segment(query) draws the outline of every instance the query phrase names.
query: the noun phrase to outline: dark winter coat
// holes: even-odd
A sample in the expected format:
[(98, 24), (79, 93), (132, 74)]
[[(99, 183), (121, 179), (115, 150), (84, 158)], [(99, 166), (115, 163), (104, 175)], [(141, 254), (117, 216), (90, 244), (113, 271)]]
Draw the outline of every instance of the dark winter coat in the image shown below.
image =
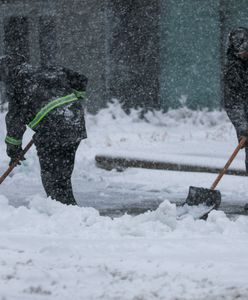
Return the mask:
[[(242, 59), (237, 56), (238, 49), (237, 48), (239, 43), (236, 45), (234, 44), (233, 39), (235, 40), (235, 34), (237, 34), (237, 31), (235, 31), (230, 34), (229, 39), (229, 43), (227, 53), (225, 70), (224, 79), (224, 105), (227, 113), (237, 132), (238, 137), (248, 134), (248, 59)], [(248, 40), (248, 30), (246, 33), (246, 29), (243, 29), (245, 34)], [(242, 48), (242, 38), (240, 42)]]
[[(70, 94), (85, 91), (87, 83), (87, 78), (78, 73), (62, 67), (35, 68), (23, 62), (16, 63), (16, 61), (6, 59), (2, 62), (1, 79), (6, 83), (7, 96), (9, 104), (8, 112), (6, 116), (7, 136), (12, 137), (20, 141), (26, 129), (26, 125), (30, 123), (39, 112), (50, 102), (58, 98), (66, 96)], [(61, 145), (66, 144), (75, 143), (87, 137), (85, 127), (83, 103), (85, 99), (81, 98), (80, 100), (55, 108), (48, 113), (38, 124), (33, 130), (35, 131), (34, 140), (38, 142), (46, 141), (46, 143), (57, 144)]]

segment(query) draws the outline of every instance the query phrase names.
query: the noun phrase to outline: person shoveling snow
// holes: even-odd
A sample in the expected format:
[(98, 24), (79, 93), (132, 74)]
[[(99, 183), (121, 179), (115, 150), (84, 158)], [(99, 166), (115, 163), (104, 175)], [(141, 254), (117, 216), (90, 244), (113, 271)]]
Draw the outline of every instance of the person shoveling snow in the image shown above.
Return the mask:
[(81, 140), (87, 137), (84, 118), (84, 111), (82, 101), (85, 97), (85, 93), (87, 82), (87, 78), (83, 75), (65, 68), (52, 66), (36, 68), (27, 64), (26, 58), (18, 54), (2, 56), (0, 61), (1, 79), (7, 86), (7, 95), (9, 104), (9, 108), (6, 118), (7, 135), (5, 140), (7, 147), (7, 154), (10, 158), (10, 165), (16, 164), (20, 159), (24, 160), (22, 145), (22, 138), (27, 126), (36, 132), (28, 146), (29, 148), (34, 141), (40, 162), (42, 182), (47, 195), (56, 200), (66, 204), (77, 205), (72, 190), (71, 178), (74, 165), (75, 154)]

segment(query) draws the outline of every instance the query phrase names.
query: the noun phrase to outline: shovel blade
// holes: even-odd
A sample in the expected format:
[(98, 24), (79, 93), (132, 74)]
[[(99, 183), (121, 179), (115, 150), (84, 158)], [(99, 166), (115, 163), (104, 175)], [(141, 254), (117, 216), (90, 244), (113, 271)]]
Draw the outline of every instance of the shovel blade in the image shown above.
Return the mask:
[(204, 204), (208, 206), (214, 206), (214, 209), (217, 209), (219, 206), (221, 202), (221, 195), (220, 191), (216, 190), (206, 189), (207, 188), (196, 187), (190, 186), (188, 195), (186, 201), (187, 204), (190, 205), (195, 205)]

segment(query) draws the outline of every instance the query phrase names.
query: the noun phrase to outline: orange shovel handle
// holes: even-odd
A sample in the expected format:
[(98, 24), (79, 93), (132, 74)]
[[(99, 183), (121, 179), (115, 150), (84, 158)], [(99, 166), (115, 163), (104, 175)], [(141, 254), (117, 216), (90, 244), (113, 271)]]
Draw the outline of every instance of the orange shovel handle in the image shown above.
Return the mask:
[(226, 172), (233, 161), (237, 155), (240, 150), (241, 149), (242, 149), (245, 144), (247, 140), (247, 138), (243, 137), (238, 145), (229, 159), (226, 164), (217, 177), (213, 183), (210, 189), (213, 190), (214, 190), (220, 181), (223, 176)]
[(34, 143), (32, 139), (26, 146), (23, 150), (23, 151), (19, 158), (14, 161), (0, 178), (0, 184), (2, 184), (2, 183), (8, 176), (16, 166), (18, 163), (24, 156), (31, 147), (33, 144)]

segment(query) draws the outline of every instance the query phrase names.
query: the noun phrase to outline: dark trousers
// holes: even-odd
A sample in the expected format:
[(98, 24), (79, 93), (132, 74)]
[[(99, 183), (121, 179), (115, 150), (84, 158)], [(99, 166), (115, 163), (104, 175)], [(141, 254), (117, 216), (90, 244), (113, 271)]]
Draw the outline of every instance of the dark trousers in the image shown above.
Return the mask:
[(245, 148), (246, 155), (245, 159), (246, 171), (248, 175), (248, 147)]
[(75, 205), (77, 204), (74, 197), (72, 187), (71, 178), (74, 166), (75, 157), (76, 151), (79, 145), (79, 142), (67, 146), (51, 145), (52, 144), (47, 145), (39, 142), (36, 146), (41, 168), (41, 177), (44, 188), (48, 197), (50, 197), (65, 204), (70, 204)]

